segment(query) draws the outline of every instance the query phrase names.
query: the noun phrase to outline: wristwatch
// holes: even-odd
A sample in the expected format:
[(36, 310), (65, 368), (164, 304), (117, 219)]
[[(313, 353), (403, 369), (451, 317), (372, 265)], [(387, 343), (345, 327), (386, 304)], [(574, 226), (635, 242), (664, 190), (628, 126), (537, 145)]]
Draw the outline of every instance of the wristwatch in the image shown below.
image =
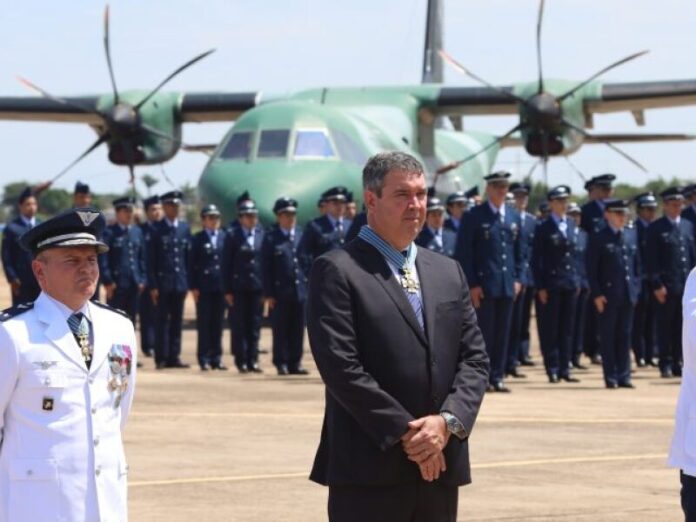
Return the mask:
[(447, 429), (450, 433), (460, 439), (465, 439), (468, 435), (463, 425), (456, 416), (451, 413), (443, 410), (440, 414), (445, 421)]

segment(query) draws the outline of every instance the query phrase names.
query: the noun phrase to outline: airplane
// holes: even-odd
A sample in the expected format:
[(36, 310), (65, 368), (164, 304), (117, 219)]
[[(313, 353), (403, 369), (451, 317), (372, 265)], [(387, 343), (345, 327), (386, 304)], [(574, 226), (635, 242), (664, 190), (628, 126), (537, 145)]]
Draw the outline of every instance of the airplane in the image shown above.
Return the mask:
[[(520, 84), (496, 86), (486, 82), (443, 50), (442, 0), (428, 0), (422, 84), (399, 87), (315, 88), (280, 97), (265, 96), (263, 92), (210, 92), (196, 93), (162, 92), (162, 87), (184, 70), (210, 55), (212, 50), (199, 54), (174, 71), (152, 90), (118, 91), (111, 64), (108, 5), (104, 17), (104, 46), (113, 92), (98, 96), (57, 97), (24, 79), (22, 83), (39, 92), (42, 97), (0, 97), (0, 120), (53, 121), (89, 124), (97, 133), (97, 140), (53, 179), (63, 175), (79, 161), (105, 143), (111, 163), (128, 166), (132, 181), (134, 167), (166, 162), (181, 149), (206, 150), (205, 146), (188, 146), (182, 142), (182, 124), (189, 122), (236, 122), (213, 151), (199, 179), (199, 193), (205, 201), (217, 204), (228, 218), (234, 216), (237, 197), (248, 190), (257, 203), (262, 221), (271, 223), (273, 201), (283, 194), (299, 200), (299, 222), (306, 222), (316, 214), (315, 206), (320, 194), (329, 187), (343, 184), (361, 200), (361, 170), (368, 156), (385, 149), (396, 149), (412, 153), (426, 164), (429, 182), (441, 194), (482, 184), (482, 177), (491, 171), (501, 147), (521, 145), (545, 166), (550, 157), (571, 155), (586, 143), (604, 143), (637, 165), (641, 164), (619, 149), (614, 143), (693, 139), (686, 134), (590, 134), (595, 114), (629, 110), (639, 126), (643, 123), (645, 109), (696, 105), (696, 80), (620, 83), (601, 83), (598, 76), (645, 53), (636, 53), (610, 65), (583, 81), (547, 80), (542, 73), (541, 38), (544, 0), (540, 0), (537, 24), (537, 80)], [(461, 120), (468, 115), (517, 115), (520, 122), (502, 136), (462, 129)], [(483, 85), (479, 87), (457, 87), (442, 85), (445, 62)]]

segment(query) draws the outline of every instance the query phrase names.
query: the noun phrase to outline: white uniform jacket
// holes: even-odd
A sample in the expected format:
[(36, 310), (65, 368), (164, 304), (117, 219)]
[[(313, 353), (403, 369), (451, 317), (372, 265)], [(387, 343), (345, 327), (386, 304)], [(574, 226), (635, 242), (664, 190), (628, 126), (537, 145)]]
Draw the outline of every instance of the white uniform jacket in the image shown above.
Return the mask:
[(683, 365), (681, 388), (676, 410), (675, 428), (668, 462), (670, 466), (682, 469), (686, 474), (696, 477), (696, 268), (690, 274), (687, 280), (682, 301), (683, 305), (683, 327), (682, 331)]
[(101, 304), (88, 303), (93, 330), (93, 355), (89, 371), (76, 341), (59, 306), (43, 292), (28, 310), (10, 317), (0, 317), (0, 522), (60, 522), (127, 521), (127, 468), (121, 434), (131, 406), (135, 381), (137, 349), (133, 325), (127, 317)]

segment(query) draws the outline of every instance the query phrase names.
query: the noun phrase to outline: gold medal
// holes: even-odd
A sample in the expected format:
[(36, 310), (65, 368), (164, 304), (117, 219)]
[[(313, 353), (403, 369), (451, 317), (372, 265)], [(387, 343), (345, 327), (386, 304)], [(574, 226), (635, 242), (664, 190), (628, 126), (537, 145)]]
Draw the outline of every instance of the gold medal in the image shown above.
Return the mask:
[(399, 270), (401, 275), (400, 281), (403, 288), (409, 293), (417, 293), (419, 289), (419, 282), (415, 278), (413, 274), (409, 268), (405, 267)]
[(81, 353), (85, 362), (91, 361), (91, 352), (89, 344), (89, 334), (85, 332), (78, 333), (78, 343), (81, 350)]

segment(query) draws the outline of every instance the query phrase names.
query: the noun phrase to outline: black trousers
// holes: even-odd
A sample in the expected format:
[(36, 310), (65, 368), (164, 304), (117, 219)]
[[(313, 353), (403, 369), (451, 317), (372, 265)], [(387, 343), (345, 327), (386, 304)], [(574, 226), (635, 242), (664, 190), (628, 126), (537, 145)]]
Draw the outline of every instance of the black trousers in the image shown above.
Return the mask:
[(305, 323), (305, 301), (281, 299), (277, 301), (271, 314), (273, 341), (273, 364), (277, 367), (285, 364), (291, 370), (299, 368), (301, 364)]
[(457, 517), (458, 487), (422, 481), (417, 483), (392, 486), (329, 486), (328, 513), (330, 522), (455, 522)]
[(507, 349), (506, 374), (514, 371), (521, 357), (521, 343), (522, 329), (523, 309), (525, 293), (526, 289), (523, 289), (520, 293), (514, 300), (512, 308), (510, 330)]
[(571, 353), (572, 353), (572, 359), (578, 363), (583, 352), (585, 329), (585, 321), (589, 291), (590, 290), (582, 288), (578, 296), (577, 295), (575, 310), (575, 317), (573, 325), (573, 333)]
[(518, 357), (520, 361), (530, 359), (530, 327), (532, 303), (534, 299), (535, 291), (535, 287), (525, 287), (523, 296), (521, 316), (520, 335), (519, 350)]
[(476, 310), (478, 321), (485, 343), (490, 362), (490, 370), (489, 379), (491, 385), (503, 382), (507, 360), (507, 351), (513, 305), (513, 297), (495, 297), (485, 296), (481, 301), (480, 307)]
[(691, 476), (680, 472), (681, 484), (682, 484), (681, 495), (681, 503), (685, 518), (685, 522), (696, 522), (696, 477)]
[(138, 297), (139, 293), (137, 287), (126, 288), (117, 286), (111, 298), (107, 300), (107, 304), (112, 307), (124, 311), (130, 317), (131, 321), (135, 324), (138, 305)]
[(139, 303), (140, 335), (141, 333), (141, 349), (145, 354), (154, 352), (156, 340), (155, 323), (155, 308), (151, 298), (149, 288), (146, 287), (144, 291), (140, 294)]
[(170, 291), (171, 292), (160, 291), (159, 295), (158, 304), (156, 307), (156, 333), (155, 356), (156, 363), (162, 363), (169, 364), (176, 363), (179, 359), (181, 351), (181, 344), (183, 313), (186, 292), (182, 292)]
[(232, 333), (232, 347), (235, 363), (238, 367), (244, 364), (249, 366), (258, 362), (258, 351), (263, 308), (262, 292), (258, 291), (239, 291), (234, 293), (234, 305), (231, 311)]
[(682, 304), (680, 295), (670, 293), (667, 296), (665, 303), (661, 304), (655, 300), (659, 354), (659, 365), (661, 371), (670, 370), (676, 374), (681, 374), (682, 348)]
[(585, 307), (585, 320), (583, 346), (584, 353), (589, 357), (593, 357), (599, 353), (599, 334), (597, 326), (597, 314), (593, 299), (587, 299)]
[(597, 321), (600, 337), (600, 346), (605, 384), (628, 384), (631, 380), (630, 347), (630, 341), (633, 316), (633, 305), (629, 300), (619, 303), (607, 304), (603, 312), (597, 314)]
[(569, 365), (571, 358), (572, 327), (575, 315), (576, 289), (560, 290), (553, 289), (547, 291), (548, 299), (545, 305), (537, 299), (537, 307), (540, 335), (540, 342), (546, 371), (549, 376), (553, 375), (564, 377), (569, 375)]
[(636, 306), (634, 310), (634, 318), (632, 332), (632, 344), (635, 360), (638, 361), (642, 359), (649, 363), (657, 355), (656, 332), (655, 301), (651, 285), (647, 282), (643, 282), (641, 292)]
[(197, 356), (198, 362), (201, 367), (208, 364), (215, 366), (220, 365), (222, 354), (222, 339), (225, 304), (223, 292), (200, 292), (198, 302), (196, 303), (197, 325)]

